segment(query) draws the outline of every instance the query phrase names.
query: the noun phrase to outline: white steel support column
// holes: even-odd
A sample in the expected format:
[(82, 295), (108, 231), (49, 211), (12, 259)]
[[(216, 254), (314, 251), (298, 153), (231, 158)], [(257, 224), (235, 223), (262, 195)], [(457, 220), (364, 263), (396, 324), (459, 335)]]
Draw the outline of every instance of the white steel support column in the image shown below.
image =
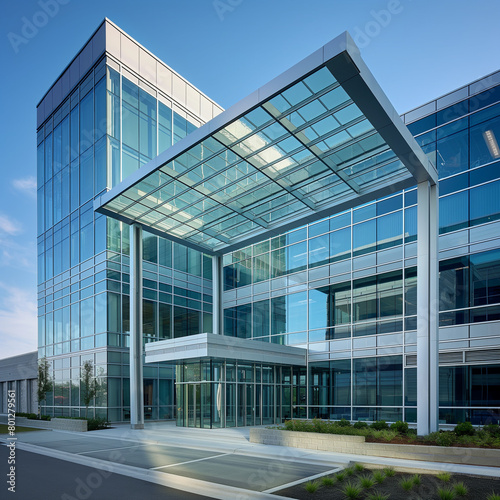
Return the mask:
[(143, 384), (143, 344), (142, 321), (143, 316), (142, 255), (142, 228), (138, 225), (131, 225), (130, 228), (130, 407), (131, 429), (144, 429), (144, 407)]
[(213, 309), (212, 314), (213, 318), (212, 325), (213, 323), (212, 329), (214, 334), (223, 334), (222, 329), (222, 312), (221, 314), (222, 306), (222, 257), (216, 256), (212, 256), (212, 281)]
[(438, 397), (439, 380), (438, 359), (439, 354), (438, 331), (438, 315), (439, 311), (438, 288), (438, 187), (426, 181), (418, 184), (417, 231), (417, 433), (422, 436), (438, 430), (439, 395)]

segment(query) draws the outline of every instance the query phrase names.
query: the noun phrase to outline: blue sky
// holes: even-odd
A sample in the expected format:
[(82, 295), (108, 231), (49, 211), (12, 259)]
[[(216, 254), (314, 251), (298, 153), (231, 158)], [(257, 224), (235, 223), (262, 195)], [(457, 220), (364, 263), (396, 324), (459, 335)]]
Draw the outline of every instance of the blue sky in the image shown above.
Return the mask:
[(500, 69), (500, 58), (496, 56), (500, 42), (500, 3), (493, 0), (315, 0), (186, 0), (143, 0), (139, 2), (124, 0), (22, 0), (3, 3), (0, 24), (0, 54), (4, 69), (0, 94), (2, 115), (0, 180), (3, 192), (0, 198), (0, 358), (36, 349), (36, 211), (35, 108), (41, 97), (104, 18), (109, 18), (171, 67), (224, 107), (230, 106), (342, 32), (348, 30), (360, 47), (363, 58), (398, 111), (402, 113), (482, 76)]

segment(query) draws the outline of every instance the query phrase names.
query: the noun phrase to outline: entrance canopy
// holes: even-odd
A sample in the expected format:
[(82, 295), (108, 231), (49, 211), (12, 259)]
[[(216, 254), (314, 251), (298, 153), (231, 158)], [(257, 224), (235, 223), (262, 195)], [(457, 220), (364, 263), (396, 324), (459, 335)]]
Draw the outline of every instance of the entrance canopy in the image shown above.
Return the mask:
[(360, 57), (359, 51), (348, 33), (344, 33), (284, 73), (187, 136), (95, 201), (97, 211), (130, 224), (137, 224), (152, 232), (212, 255), (220, 255), (354, 206), (389, 194), (423, 181), (436, 184), (437, 172), (414, 139)]
[(189, 336), (153, 342), (145, 344), (146, 363), (169, 361), (179, 361), (193, 359), (205, 359), (209, 358), (220, 359), (228, 359), (249, 362), (256, 362), (287, 365), (306, 366), (306, 349), (282, 345), (207, 333)]

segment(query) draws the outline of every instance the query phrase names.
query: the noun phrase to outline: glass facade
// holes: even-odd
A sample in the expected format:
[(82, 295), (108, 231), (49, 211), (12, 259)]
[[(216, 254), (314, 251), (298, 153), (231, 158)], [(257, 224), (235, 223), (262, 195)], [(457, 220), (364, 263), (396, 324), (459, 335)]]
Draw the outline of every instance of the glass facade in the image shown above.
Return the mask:
[[(168, 364), (147, 364), (144, 368), (145, 419), (177, 419), (178, 426), (215, 427), (269, 424), (292, 417), (416, 422), (416, 284), (417, 194), (413, 187), (223, 256), (223, 335), (308, 349), (306, 368), (216, 359)], [(92, 201), (194, 130), (203, 120), (154, 83), (104, 55), (63, 96), (37, 129), (38, 217), (38, 352), (50, 360), (56, 384), (42, 411), (52, 415), (79, 416), (85, 409), (80, 398), (80, 369), (86, 361), (92, 360), (101, 388), (88, 413), (115, 421), (130, 419), (129, 346), (129, 226), (94, 212)], [(494, 78), (469, 85), (456, 103), (451, 94), (402, 116), (410, 131), (438, 170), (440, 199), (439, 228), (440, 421), (444, 423), (497, 421), (500, 416), (500, 168), (500, 87)], [(333, 82), (312, 76), (302, 88), (292, 88), (275, 97), (266, 108), (259, 108), (239, 129), (219, 131), (218, 140), (225, 148), (224, 158), (213, 144), (205, 144), (212, 175), (206, 188), (219, 193), (222, 211), (231, 185), (242, 203), (251, 184), (267, 193), (261, 177), (252, 177), (252, 162), (276, 162), (293, 151), (289, 127), (298, 131), (317, 147), (342, 138), (323, 137), (320, 117), (327, 119), (342, 97), (346, 115), (334, 115), (339, 124), (355, 122), (352, 133), (366, 133), (364, 121)], [(143, 343), (212, 331), (212, 261), (207, 255), (144, 231), (143, 236)], [(176, 201), (177, 224), (183, 234), (198, 198), (185, 186)], [(296, 200), (288, 198), (280, 203), (260, 201), (251, 221), (294, 212)], [(323, 180), (324, 172), (304, 171), (304, 159), (298, 154), (286, 166), (291, 185), (301, 186), (304, 174)], [(239, 154), (244, 156), (235, 178), (220, 174)], [(342, 182), (326, 176), (320, 196), (329, 197)], [(239, 219), (226, 226), (214, 226), (210, 241), (215, 245), (217, 235), (243, 223)], [(187, 187), (199, 181), (195, 169), (185, 173)], [(183, 168), (206, 159), (193, 155)]]
[[(306, 390), (308, 396), (293, 406), (293, 416), (361, 420), (416, 421), (416, 274), (417, 202), (416, 189), (409, 189), (224, 256), (224, 334), (299, 347), (309, 350)], [(433, 163), (438, 166), (440, 199), (439, 228), (440, 269), (439, 285), (440, 365), (440, 422), (447, 423), (469, 420), (475, 423), (498, 420), (500, 413), (497, 390), (500, 365), (500, 225), (500, 215), (500, 150), (496, 139), (500, 136), (500, 87), (492, 87), (417, 120), (410, 121), (411, 113), (405, 117), (408, 127)]]
[[(101, 416), (115, 422), (130, 419), (129, 370), (129, 226), (93, 212), (93, 200), (196, 128), (201, 119), (189, 114), (149, 82), (127, 75), (108, 65), (105, 56), (89, 70), (37, 130), (38, 214), (38, 357), (46, 356), (51, 363), (55, 382), (54, 391), (48, 395), (43, 412), (52, 415), (79, 416), (85, 409), (80, 397), (80, 369), (86, 361), (92, 361), (100, 384), (100, 393), (90, 406), (89, 415)], [(212, 330), (212, 258), (144, 231), (143, 240), (143, 323), (144, 343)], [(174, 366), (158, 364), (144, 367), (144, 391), (145, 419), (174, 418)]]

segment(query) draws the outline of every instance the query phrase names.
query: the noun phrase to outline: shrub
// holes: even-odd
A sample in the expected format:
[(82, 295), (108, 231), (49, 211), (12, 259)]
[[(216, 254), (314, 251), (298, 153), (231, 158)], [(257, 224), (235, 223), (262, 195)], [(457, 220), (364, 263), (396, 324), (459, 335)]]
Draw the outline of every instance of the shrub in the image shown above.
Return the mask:
[(401, 434), (407, 434), (408, 432), (409, 427), (407, 422), (398, 421), (391, 424), (390, 429), (396, 431)]
[(406, 491), (408, 491), (412, 489), (414, 485), (413, 480), (412, 478), (408, 478), (406, 479), (402, 479), (400, 482), (401, 487)]
[(47, 415), (42, 415), (41, 414), (40, 419), (46, 421), (51, 421), (51, 416)]
[(420, 474), (415, 474), (412, 478), (413, 485), (417, 486), (421, 484), (421, 478)]
[(354, 467), (356, 471), (356, 472), (360, 472), (364, 470), (364, 466), (362, 464), (358, 463), (357, 462), (354, 466)]
[(383, 469), (384, 473), (386, 477), (393, 477), (395, 474), (395, 470), (391, 467), (387, 467)]
[(451, 478), (451, 474), (447, 472), (442, 472), (436, 475), (436, 477), (440, 480), (444, 482), (449, 482)]
[(454, 483), (453, 488), (454, 490), (457, 495), (462, 496), (466, 496), (468, 492), (468, 489), (463, 482), (459, 482), (455, 484)]
[(367, 499), (370, 500), (387, 500), (389, 497), (389, 495), (385, 495), (379, 492), (375, 492), (367, 496)]
[(458, 423), (454, 430), (454, 433), (458, 436), (472, 436), (475, 434), (475, 430), (471, 423), (469, 422), (465, 422), (461, 423)]
[(342, 418), (342, 419), (336, 422), (336, 425), (340, 427), (351, 427), (351, 422), (348, 420), (344, 418)]
[(354, 469), (351, 467), (349, 467), (344, 470), (345, 474), (349, 477), (353, 475), (354, 473)]
[(374, 481), (372, 477), (368, 475), (367, 475), (360, 477), (360, 483), (363, 488), (367, 489), (371, 488), (374, 484)]
[(487, 500), (500, 500), (500, 495), (499, 495), (494, 492), (492, 492), (487, 498)]
[(353, 424), (353, 428), (358, 429), (364, 429), (368, 428), (368, 424), (364, 421), (358, 421)]
[(497, 424), (488, 424), (483, 427), (484, 432), (485, 431), (495, 437), (500, 437), (500, 426)]
[(352, 500), (359, 498), (360, 495), (362, 491), (362, 489), (359, 485), (349, 482), (345, 484), (345, 485), (342, 489), (343, 494), (344, 494), (347, 499)]
[(33, 420), (38, 420), (38, 415), (34, 413), (29, 413), (28, 415), (27, 413), (27, 418)]
[(455, 497), (455, 491), (448, 488), (438, 488), (437, 492), (440, 499), (443, 500), (453, 500)]
[(384, 480), (385, 479), (385, 475), (383, 471), (379, 470), (375, 470), (372, 474), (374, 480), (377, 484), (381, 484)]
[(319, 483), (315, 481), (309, 481), (305, 484), (305, 488), (307, 492), (311, 493), (315, 493), (319, 487)]
[(324, 476), (321, 481), (324, 486), (333, 486), (335, 483), (335, 478), (333, 477), (328, 476)]
[(389, 429), (389, 427), (385, 420), (378, 420), (380, 421), (373, 422), (370, 426), (372, 429), (380, 431)]
[(109, 427), (109, 423), (105, 418), (101, 417), (98, 417), (94, 418), (88, 418), (87, 421), (88, 422), (87, 427), (88, 431), (98, 430), (103, 429)]
[(435, 441), (436, 445), (441, 446), (450, 446), (455, 442), (455, 438), (456, 436), (453, 432), (447, 431), (442, 431), (444, 432), (439, 432), (435, 437)]

